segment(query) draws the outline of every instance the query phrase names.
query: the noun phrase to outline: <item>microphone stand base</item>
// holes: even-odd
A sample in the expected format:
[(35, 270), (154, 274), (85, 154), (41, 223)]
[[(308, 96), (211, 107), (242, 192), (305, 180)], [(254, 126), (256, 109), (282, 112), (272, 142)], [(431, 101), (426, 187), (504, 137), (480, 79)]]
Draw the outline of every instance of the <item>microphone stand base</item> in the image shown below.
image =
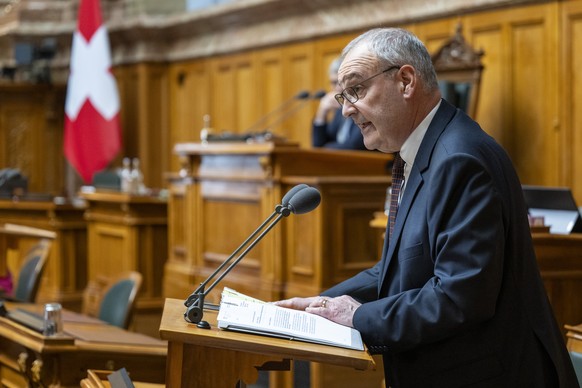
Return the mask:
[(207, 321), (200, 321), (197, 325), (198, 328), (210, 330), (211, 326)]

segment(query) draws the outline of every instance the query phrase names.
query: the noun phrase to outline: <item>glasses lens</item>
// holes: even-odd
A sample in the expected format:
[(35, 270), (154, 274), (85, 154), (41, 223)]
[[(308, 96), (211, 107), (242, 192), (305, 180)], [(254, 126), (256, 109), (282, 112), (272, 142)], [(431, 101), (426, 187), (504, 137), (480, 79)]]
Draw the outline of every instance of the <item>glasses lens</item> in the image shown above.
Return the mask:
[(343, 93), (347, 100), (351, 102), (349, 103), (355, 103), (359, 98), (354, 88), (350, 87), (350, 88), (345, 89)]
[(344, 103), (344, 96), (341, 94), (336, 94), (335, 97), (336, 101), (341, 105), (345, 104)]

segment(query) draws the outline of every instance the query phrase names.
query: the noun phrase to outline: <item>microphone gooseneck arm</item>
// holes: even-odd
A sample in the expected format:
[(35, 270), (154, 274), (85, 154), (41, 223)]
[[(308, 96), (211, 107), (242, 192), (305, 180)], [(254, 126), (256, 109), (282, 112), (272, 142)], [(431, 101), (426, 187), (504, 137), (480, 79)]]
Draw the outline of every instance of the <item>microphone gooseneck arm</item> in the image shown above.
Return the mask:
[(288, 114), (285, 112), (288, 111), (295, 105), (299, 102), (307, 99), (310, 97), (310, 93), (307, 91), (301, 91), (282, 103), (274, 109), (263, 116), (244, 131), (244, 132), (249, 133), (255, 131), (259, 131), (263, 130), (267, 127), (269, 127), (268, 122), (274, 118), (277, 120), (277, 117)]
[(273, 218), (277, 216), (279, 204), (276, 209), (255, 231), (225, 260), (221, 264), (209, 277), (202, 282), (199, 286), (187, 299), (184, 304), (189, 307), (194, 303), (197, 297), (202, 293), (206, 294), (210, 291), (204, 292), (204, 289), (209, 282), (233, 259), (235, 255), (236, 255), (248, 244), (250, 240), (254, 238)]
[[(320, 199), (320, 193), (314, 188), (304, 184), (300, 184), (292, 188), (283, 198), (282, 204), (276, 205), (274, 212), (203, 282), (196, 289), (187, 299), (184, 303), (187, 308), (183, 318), (190, 323), (195, 323), (201, 328), (210, 328), (209, 323), (202, 321), (204, 306), (204, 299), (214, 288), (246, 255), (283, 217), (288, 217), (291, 213), (298, 214), (302, 214), (312, 210), (319, 205)], [(235, 259), (233, 258), (243, 249), (245, 250)], [(206, 286), (217, 276), (218, 276), (207, 289)], [(228, 267), (222, 271), (228, 264)]]

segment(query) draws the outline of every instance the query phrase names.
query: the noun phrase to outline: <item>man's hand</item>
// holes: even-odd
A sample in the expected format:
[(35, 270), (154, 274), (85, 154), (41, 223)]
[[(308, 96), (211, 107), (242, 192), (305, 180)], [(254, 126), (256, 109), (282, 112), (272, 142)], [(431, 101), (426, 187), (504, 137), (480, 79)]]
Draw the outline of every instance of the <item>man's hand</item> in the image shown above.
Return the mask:
[(356, 310), (361, 304), (351, 297), (346, 295), (343, 295), (335, 298), (331, 298), (323, 296), (304, 298), (295, 298), (274, 302), (277, 306), (301, 310), (324, 317), (335, 322), (349, 327), (353, 327), (353, 316)]
[(321, 125), (327, 122), (328, 115), (330, 112), (334, 112), (335, 110), (340, 109), (340, 105), (338, 103), (335, 99), (336, 90), (329, 92), (321, 98), (314, 120), (315, 123)]
[(284, 300), (277, 301), (272, 303), (278, 306), (298, 310), (304, 310), (317, 299), (321, 299), (322, 298), (317, 296), (315, 297), (302, 298), (296, 297)]

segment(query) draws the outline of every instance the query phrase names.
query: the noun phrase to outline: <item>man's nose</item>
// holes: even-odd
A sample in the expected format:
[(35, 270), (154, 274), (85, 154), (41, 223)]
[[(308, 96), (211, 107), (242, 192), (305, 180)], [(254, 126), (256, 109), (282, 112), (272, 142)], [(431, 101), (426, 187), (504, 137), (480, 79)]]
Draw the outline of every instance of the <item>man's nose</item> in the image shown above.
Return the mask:
[(347, 118), (356, 113), (357, 110), (356, 109), (354, 104), (345, 99), (343, 104), (342, 107), (342, 115)]

